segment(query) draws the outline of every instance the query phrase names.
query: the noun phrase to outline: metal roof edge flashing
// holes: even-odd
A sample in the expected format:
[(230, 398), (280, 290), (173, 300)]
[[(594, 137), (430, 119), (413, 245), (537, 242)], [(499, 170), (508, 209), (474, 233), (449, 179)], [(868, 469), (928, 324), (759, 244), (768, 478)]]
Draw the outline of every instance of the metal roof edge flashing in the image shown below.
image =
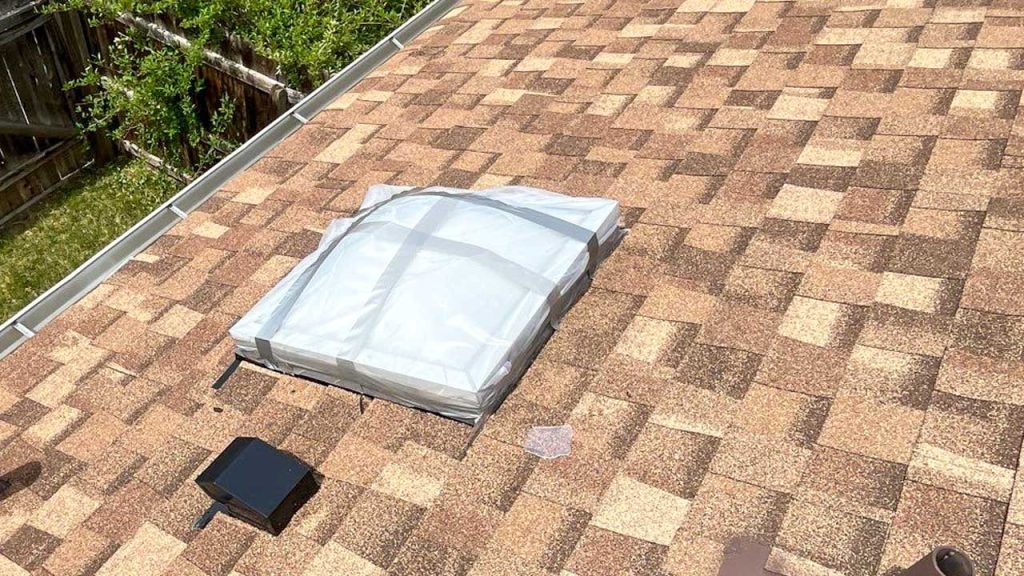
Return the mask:
[(377, 68), (455, 7), (459, 0), (435, 0), (265, 127), (253, 137), (234, 150), (168, 200), (14, 315), (0, 326), (0, 359), (8, 355), (60, 313), (84, 296), (206, 200), (235, 176), (261, 158), (271, 149)]

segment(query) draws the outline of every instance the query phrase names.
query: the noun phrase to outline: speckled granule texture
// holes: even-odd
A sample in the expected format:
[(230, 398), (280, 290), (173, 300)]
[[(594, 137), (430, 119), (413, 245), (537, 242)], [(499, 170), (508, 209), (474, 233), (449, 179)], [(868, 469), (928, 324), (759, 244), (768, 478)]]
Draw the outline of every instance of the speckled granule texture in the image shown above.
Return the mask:
[[(766, 573), (787, 576), (893, 576), (938, 544), (956, 545), (976, 558), (979, 576), (1024, 574), (1024, 474), (1018, 473), (1024, 422), (1024, 111), (1024, 6), (1021, 2), (656, 0), (468, 1), (294, 134), (0, 364), (0, 474), (21, 469), (0, 504), (0, 575), (152, 574), (225, 576), (402, 575), (715, 576), (736, 537), (768, 548)], [(513, 183), (618, 199), (631, 232), (463, 459), (470, 427), (377, 400), (362, 414), (354, 394), (245, 366), (217, 392), (209, 385), (232, 358), (227, 328), (314, 246), (327, 222), (355, 210), (369, 184), (480, 186)], [(189, 527), (208, 502), (192, 480), (233, 437), (252, 434), (303, 457), (324, 474), (324, 487), (277, 539), (222, 516), (198, 534)], [(522, 449), (529, 428), (564, 425), (573, 429), (571, 455), (543, 461)]]

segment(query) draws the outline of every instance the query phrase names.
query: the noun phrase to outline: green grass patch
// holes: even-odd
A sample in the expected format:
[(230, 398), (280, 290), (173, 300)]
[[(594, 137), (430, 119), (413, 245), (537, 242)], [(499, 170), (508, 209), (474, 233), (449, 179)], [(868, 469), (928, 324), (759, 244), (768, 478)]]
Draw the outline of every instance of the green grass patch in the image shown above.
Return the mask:
[(49, 288), (175, 193), (181, 187), (176, 181), (153, 170), (140, 161), (121, 161), (96, 169), (87, 169), (47, 197), (0, 227), (0, 321), (8, 318), (37, 296)]

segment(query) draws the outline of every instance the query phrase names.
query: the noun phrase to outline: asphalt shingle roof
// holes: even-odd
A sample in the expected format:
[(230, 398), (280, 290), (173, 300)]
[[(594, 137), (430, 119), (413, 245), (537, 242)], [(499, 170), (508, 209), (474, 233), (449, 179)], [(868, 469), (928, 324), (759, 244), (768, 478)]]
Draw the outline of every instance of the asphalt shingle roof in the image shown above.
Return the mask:
[[(627, 574), (715, 576), (727, 544), (740, 535), (770, 546), (769, 573), (790, 576), (895, 574), (937, 544), (956, 544), (976, 558), (980, 576), (1024, 574), (1024, 474), (1019, 472), (1024, 419), (1024, 190), (1024, 3), (1011, 2), (759, 2), (739, 0), (468, 1), (209, 200), (200, 209), (0, 363), (0, 474), (20, 470), (0, 502), (0, 574), (142, 574), (275, 576), (333, 574), (572, 575)], [(369, 184), (480, 186), (520, 183), (576, 195), (602, 195), (620, 200), (631, 232), (463, 460), (458, 458), (469, 427), (377, 400), (361, 415), (355, 395), (245, 366), (218, 392), (209, 385), (232, 357), (227, 328), (316, 244), (326, 223), (355, 209)], [(323, 488), (277, 539), (222, 516), (200, 533), (189, 528), (209, 502), (191, 480), (235, 435), (257, 435), (304, 458), (326, 475)], [(524, 452), (521, 443), (529, 426), (568, 423), (576, 430), (571, 457), (544, 462)]]

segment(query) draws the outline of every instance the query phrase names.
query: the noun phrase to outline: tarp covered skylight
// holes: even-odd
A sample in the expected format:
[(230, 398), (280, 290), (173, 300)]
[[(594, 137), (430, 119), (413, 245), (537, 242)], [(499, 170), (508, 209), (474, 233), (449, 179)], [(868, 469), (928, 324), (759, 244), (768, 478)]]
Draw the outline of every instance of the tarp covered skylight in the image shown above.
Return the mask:
[(493, 411), (524, 371), (568, 308), (589, 284), (589, 277), (620, 235), (618, 202), (597, 198), (575, 198), (537, 189), (516, 186), (474, 191), (437, 187), (422, 189), (378, 185), (369, 189), (361, 210), (354, 217), (335, 220), (326, 231), (317, 250), (302, 261), (230, 329), (238, 355), (281, 372), (306, 377), (469, 422)]

